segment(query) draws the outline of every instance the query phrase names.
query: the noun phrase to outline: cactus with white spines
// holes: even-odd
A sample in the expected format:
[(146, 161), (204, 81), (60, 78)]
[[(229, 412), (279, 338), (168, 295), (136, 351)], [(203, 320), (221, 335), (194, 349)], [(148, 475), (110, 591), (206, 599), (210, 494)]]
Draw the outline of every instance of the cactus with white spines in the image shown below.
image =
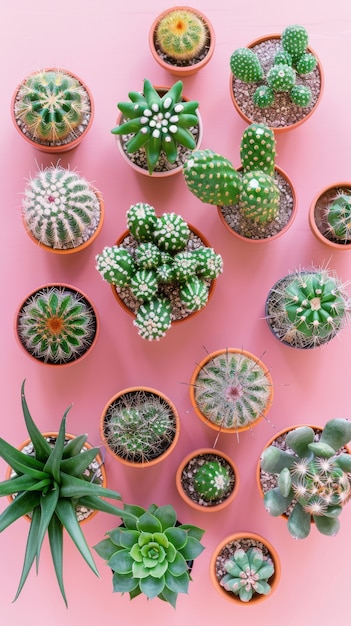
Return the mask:
[(96, 256), (96, 268), (104, 280), (112, 284), (122, 287), (130, 285), (132, 278), (136, 271), (136, 266), (133, 257), (129, 251), (121, 247), (114, 245), (116, 246), (105, 246), (101, 253)]
[(228, 468), (219, 462), (214, 460), (210, 460), (204, 462), (197, 470), (194, 477), (194, 487), (198, 494), (207, 502), (226, 497), (229, 493), (232, 487), (232, 481)]
[(157, 216), (154, 207), (146, 203), (139, 202), (130, 206), (126, 215), (128, 229), (138, 242), (151, 242), (153, 233), (157, 220)]
[(135, 298), (136, 298), (142, 302), (151, 299), (156, 296), (159, 287), (158, 282), (158, 277), (155, 271), (142, 269), (143, 270), (137, 270), (131, 279), (130, 284), (130, 289)]
[(263, 69), (259, 60), (255, 52), (254, 52), (249, 48), (237, 48), (232, 54), (230, 58), (230, 67), (233, 75), (245, 83), (249, 83), (261, 81), (263, 79), (264, 75)]
[(224, 157), (211, 150), (207, 149), (194, 151), (185, 161), (183, 169), (183, 173), (185, 181), (190, 191), (203, 202), (215, 205), (224, 205), (233, 204), (237, 202), (239, 196), (241, 184), (240, 176), (230, 161)]
[(157, 219), (153, 233), (153, 240), (159, 248), (161, 250), (172, 253), (179, 251), (185, 247), (190, 235), (190, 230), (187, 223), (180, 215), (173, 212), (168, 213), (164, 213)]
[(213, 248), (204, 247), (200, 247), (193, 251), (193, 256), (195, 256), (197, 262), (196, 273), (200, 277), (208, 279), (215, 279), (223, 270), (223, 260), (220, 254), (216, 253)]
[(204, 280), (197, 276), (193, 276), (180, 286), (180, 290), (179, 293), (181, 302), (183, 303), (187, 310), (192, 311), (190, 312), (196, 311), (204, 307), (207, 303), (209, 295), (209, 289), (208, 285), (204, 281)]
[(247, 171), (242, 177), (242, 188), (239, 205), (242, 215), (254, 222), (263, 223), (270, 222), (278, 216), (279, 208), (280, 192), (272, 176), (262, 171)]
[(327, 233), (340, 242), (350, 243), (351, 239), (351, 195), (343, 193), (340, 193), (327, 207), (325, 211), (326, 221), (327, 219), (328, 229)]
[(241, 140), (240, 147), (240, 156), (242, 167), (244, 172), (255, 170), (259, 170), (267, 173), (272, 176), (274, 173), (276, 150), (276, 143), (274, 133), (266, 124), (258, 123), (253, 123), (244, 130)]
[(266, 77), (268, 85), (274, 92), (289, 92), (294, 85), (296, 81), (296, 73), (294, 69), (289, 65), (280, 63), (281, 64), (273, 65), (272, 67), (268, 72)]
[(184, 8), (172, 10), (159, 20), (155, 30), (155, 38), (156, 42), (164, 53), (175, 60), (188, 60), (193, 58), (201, 52), (206, 43), (206, 28), (202, 19), (191, 10)]
[(197, 260), (195, 256), (192, 251), (181, 251), (174, 256), (172, 265), (175, 279), (182, 283), (188, 280), (196, 274), (197, 266)]
[(140, 305), (133, 323), (137, 327), (139, 336), (149, 341), (159, 340), (166, 335), (167, 330), (171, 327), (171, 315), (172, 309), (170, 301), (166, 298), (155, 298), (149, 301), (146, 301)]

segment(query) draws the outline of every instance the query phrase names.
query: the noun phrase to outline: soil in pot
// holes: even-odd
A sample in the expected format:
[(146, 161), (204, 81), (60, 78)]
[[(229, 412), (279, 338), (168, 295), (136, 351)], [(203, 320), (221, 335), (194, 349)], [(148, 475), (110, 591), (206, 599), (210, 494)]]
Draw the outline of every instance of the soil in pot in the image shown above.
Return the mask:
[(329, 217), (330, 223), (328, 221), (328, 215), (331, 205), (334, 201), (342, 196), (348, 197), (351, 207), (351, 183), (338, 183), (326, 188), (314, 198), (311, 204), (309, 212), (309, 221), (312, 232), (320, 242), (330, 246), (335, 249), (342, 250), (351, 249), (351, 237), (350, 208), (348, 208), (348, 212), (338, 220), (336, 215)]

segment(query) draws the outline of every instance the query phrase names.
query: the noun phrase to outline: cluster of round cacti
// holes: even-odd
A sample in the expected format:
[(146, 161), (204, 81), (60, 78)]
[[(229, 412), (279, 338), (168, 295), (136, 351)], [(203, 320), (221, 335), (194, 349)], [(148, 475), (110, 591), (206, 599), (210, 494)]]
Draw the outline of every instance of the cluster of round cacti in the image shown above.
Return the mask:
[(225, 205), (238, 204), (242, 215), (250, 220), (262, 223), (269, 222), (275, 219), (279, 211), (280, 194), (279, 189), (274, 179), (276, 145), (273, 131), (265, 124), (253, 123), (244, 130), (240, 147), (240, 155), (242, 166), (242, 171), (237, 171), (228, 159), (208, 149), (195, 151), (186, 159), (183, 170), (184, 177), (189, 190), (202, 201), (221, 206)]
[(351, 239), (351, 195), (346, 193), (340, 193), (333, 201), (328, 204), (325, 211), (325, 215), (328, 226), (327, 234), (337, 241), (345, 243), (350, 243)]
[(126, 153), (131, 154), (144, 147), (149, 174), (153, 172), (160, 158), (162, 151), (169, 163), (174, 164), (178, 156), (178, 146), (183, 146), (190, 150), (196, 149), (196, 141), (190, 129), (199, 125), (199, 119), (197, 114), (198, 102), (194, 101), (183, 101), (182, 94), (183, 85), (182, 81), (178, 81), (161, 97), (149, 80), (144, 79), (143, 93), (135, 92), (128, 93), (131, 102), (122, 102), (117, 105), (122, 114), (123, 119), (121, 124), (113, 128), (111, 132), (118, 135), (131, 136), (125, 145)]
[(271, 591), (271, 587), (268, 582), (275, 572), (274, 564), (270, 558), (265, 557), (262, 550), (256, 547), (252, 547), (246, 550), (242, 548), (238, 548), (230, 558), (225, 563), (225, 567), (226, 573), (220, 581), (221, 586), (238, 596), (242, 602), (249, 602), (255, 594), (259, 594), (268, 595)]
[(136, 463), (143, 463), (154, 459), (167, 449), (172, 442), (175, 434), (176, 425), (173, 413), (169, 404), (161, 396), (140, 390), (123, 395), (110, 405), (107, 411), (105, 419), (105, 432), (108, 445), (115, 454), (121, 458)]
[(156, 42), (164, 53), (173, 59), (178, 60), (186, 60), (191, 59), (200, 53), (206, 44), (207, 36), (206, 27), (202, 20), (194, 11), (184, 8), (172, 10), (160, 19), (155, 30), (155, 38)]
[(313, 54), (307, 51), (308, 43), (308, 35), (306, 29), (302, 26), (295, 24), (286, 27), (281, 36), (281, 49), (276, 53), (272, 65), (265, 75), (257, 54), (249, 48), (238, 48), (232, 54), (230, 60), (230, 66), (233, 76), (246, 83), (260, 83), (253, 95), (253, 103), (262, 109), (273, 105), (276, 93), (287, 92), (292, 102), (299, 107), (308, 107), (313, 96), (309, 87), (298, 83), (296, 79), (297, 75), (304, 76), (312, 72), (317, 64), (317, 59)]
[(162, 288), (166, 285), (174, 285), (178, 290), (180, 300), (188, 314), (204, 307), (208, 299), (210, 283), (223, 271), (222, 257), (212, 249), (202, 245), (190, 250), (186, 249), (190, 234), (189, 226), (181, 216), (175, 213), (165, 213), (158, 217), (153, 206), (143, 203), (138, 203), (131, 206), (127, 213), (127, 223), (129, 230), (137, 245), (135, 249), (124, 248), (123, 244), (105, 248), (96, 258), (97, 263), (96, 267), (103, 279), (119, 288), (127, 287), (139, 303), (134, 322), (141, 337), (150, 340), (157, 340), (164, 336), (172, 324), (172, 304), (169, 296), (164, 294)]
[(15, 118), (22, 129), (33, 141), (53, 143), (63, 142), (70, 136), (76, 137), (80, 132), (80, 128), (86, 116), (90, 111), (90, 100), (87, 92), (83, 85), (73, 76), (61, 70), (42, 70), (31, 75), (22, 83), (16, 96), (14, 107)]
[(204, 462), (195, 473), (194, 480), (194, 487), (197, 493), (207, 502), (220, 499), (226, 497), (230, 493), (232, 486), (232, 481), (228, 467), (215, 460), (210, 460)]
[(99, 200), (91, 186), (86, 180), (73, 171), (59, 166), (52, 166), (44, 169), (28, 182), (24, 194), (22, 205), (23, 218), (30, 233), (41, 243), (54, 249), (65, 249), (77, 247), (89, 239), (95, 231), (100, 221), (101, 213)]

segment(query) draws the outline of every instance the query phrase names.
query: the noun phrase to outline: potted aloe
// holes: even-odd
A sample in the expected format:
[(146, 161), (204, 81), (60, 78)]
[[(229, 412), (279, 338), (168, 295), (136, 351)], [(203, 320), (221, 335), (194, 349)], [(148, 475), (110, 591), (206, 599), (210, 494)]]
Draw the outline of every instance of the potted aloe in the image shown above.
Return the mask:
[(111, 285), (113, 293), (117, 300), (134, 318), (133, 322), (142, 338), (149, 341), (158, 340), (164, 337), (173, 324), (191, 317), (200, 312), (206, 305), (213, 292), (215, 281), (223, 270), (222, 257), (212, 249), (202, 234), (189, 224), (178, 214), (171, 212), (157, 216), (154, 207), (146, 203), (138, 203), (131, 206), (127, 212), (128, 231), (124, 232), (115, 245), (105, 247), (101, 253), (96, 256), (96, 268), (103, 279)]
[(145, 78), (142, 93), (134, 91), (129, 92), (129, 102), (119, 102), (117, 106), (120, 112), (117, 125), (110, 131), (117, 136), (118, 146), (122, 155), (131, 167), (139, 173), (156, 177), (165, 176), (178, 173), (182, 170), (184, 160), (189, 153), (201, 144), (202, 132), (202, 123), (198, 109), (198, 102), (189, 100), (183, 96), (183, 83), (180, 79), (169, 88), (163, 87), (154, 87), (149, 80)]
[(311, 202), (309, 213), (309, 224), (312, 232), (318, 241), (326, 245), (335, 250), (347, 250), (351, 249), (351, 183), (347, 182), (341, 182), (329, 185), (318, 192)]
[(70, 71), (59, 69), (48, 68), (37, 71), (27, 76), (15, 90), (11, 104), (11, 114), (15, 127), (22, 137), (33, 147), (41, 151), (51, 153), (61, 153), (75, 148), (86, 135), (92, 125), (94, 113), (94, 104), (91, 92), (81, 79)]
[(172, 505), (157, 506), (153, 504), (147, 508), (125, 504), (122, 524), (108, 532), (106, 537), (94, 547), (97, 552), (106, 562), (112, 572), (113, 592), (129, 594), (131, 600), (142, 594), (149, 599), (158, 598), (176, 607), (177, 598), (180, 593), (187, 593), (191, 578), (190, 573), (195, 559), (200, 555), (204, 548), (200, 541), (204, 533), (202, 529), (190, 524), (179, 524), (176, 512)]
[(66, 419), (69, 408), (62, 418), (58, 433), (41, 433), (30, 414), (25, 396), (25, 381), (21, 389), (21, 399), (23, 414), (29, 438), (19, 450), (0, 437), (0, 456), (9, 466), (8, 476), (0, 485), (0, 496), (7, 496), (10, 501), (9, 506), (0, 514), (0, 533), (24, 515), (29, 522), (29, 529), (23, 568), (15, 599), (19, 596), (34, 562), (38, 565), (44, 538), (48, 535), (51, 554), (58, 583), (63, 599), (67, 603), (63, 580), (62, 566), (64, 530), (68, 533), (77, 549), (94, 573), (99, 574), (94, 561), (79, 524), (96, 511), (101, 511), (115, 515), (120, 515), (124, 512), (111, 504), (104, 498), (120, 499), (120, 494), (105, 487), (105, 471), (101, 469), (102, 461), (98, 448), (93, 448), (88, 444), (86, 435), (73, 436), (66, 433)]
[(213, 27), (208, 18), (200, 10), (185, 6), (176, 6), (164, 10), (154, 19), (149, 32), (149, 45), (152, 56), (161, 67), (174, 75), (181, 77), (192, 75), (204, 67), (212, 58), (215, 47), (215, 35)]

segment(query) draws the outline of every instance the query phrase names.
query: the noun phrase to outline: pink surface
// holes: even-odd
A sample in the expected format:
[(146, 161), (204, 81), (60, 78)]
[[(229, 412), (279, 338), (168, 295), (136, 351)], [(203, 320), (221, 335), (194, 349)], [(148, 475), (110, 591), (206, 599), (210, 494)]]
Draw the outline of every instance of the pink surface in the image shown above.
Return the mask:
[[(143, 505), (173, 503), (182, 521), (205, 527), (205, 550), (195, 563), (189, 595), (179, 597), (176, 611), (164, 603), (113, 594), (110, 573), (101, 559), (96, 557), (101, 579), (96, 579), (66, 537), (64, 574), (69, 606), (65, 610), (54, 576), (47, 542), (43, 550), (38, 578), (33, 570), (19, 599), (12, 605), (21, 570), (28, 526), (22, 519), (0, 536), (0, 611), (2, 624), (16, 626), (23, 621), (40, 626), (98, 620), (106, 624), (180, 625), (188, 621), (197, 626), (245, 619), (245, 626), (282, 623), (286, 626), (333, 623), (350, 619), (349, 581), (351, 505), (343, 511), (339, 536), (327, 539), (313, 530), (308, 540), (294, 542), (282, 520), (271, 518), (264, 510), (255, 482), (255, 470), (260, 451), (275, 429), (306, 422), (322, 425), (332, 417), (350, 417), (349, 353), (351, 345), (351, 328), (323, 349), (303, 352), (284, 347), (272, 336), (263, 318), (266, 293), (279, 277), (299, 266), (328, 263), (345, 282), (351, 278), (351, 252), (331, 252), (311, 236), (307, 217), (309, 203), (318, 190), (331, 182), (351, 179), (351, 127), (349, 121), (351, 91), (349, 73), (351, 14), (349, 0), (315, 3), (297, 0), (291, 3), (249, 0), (241, 4), (222, 0), (204, 0), (197, 6), (212, 20), (218, 40), (212, 62), (197, 75), (184, 79), (184, 94), (199, 101), (204, 125), (203, 147), (214, 149), (239, 165), (239, 143), (245, 125), (234, 110), (228, 91), (229, 59), (232, 51), (262, 34), (280, 32), (287, 24), (300, 23), (308, 29), (311, 47), (317, 52), (325, 72), (325, 91), (319, 108), (304, 126), (277, 138), (278, 164), (296, 184), (299, 212), (291, 229), (280, 240), (259, 247), (236, 241), (221, 224), (215, 208), (201, 203), (187, 189), (181, 174), (165, 181), (139, 176), (124, 164), (110, 131), (117, 116), (116, 102), (126, 100), (128, 91), (140, 89), (145, 76), (156, 84), (173, 84), (174, 80), (152, 60), (148, 47), (148, 28), (157, 13), (166, 6), (163, 1), (121, 3), (114, 0), (63, 0), (59, 3), (18, 0), (0, 8), (2, 26), (1, 143), (2, 200), (1, 261), (2, 301), (1, 318), (1, 436), (17, 446), (26, 437), (20, 405), (20, 384), (26, 377), (28, 404), (43, 431), (55, 430), (66, 407), (73, 403), (68, 422), (69, 432), (88, 432), (90, 442), (99, 445), (98, 419), (107, 400), (122, 388), (136, 384), (156, 387), (172, 398), (181, 415), (181, 436), (174, 453), (160, 466), (141, 471), (125, 468), (108, 456), (106, 462), (109, 487), (119, 490), (125, 501)], [(31, 71), (47, 66), (57, 66), (72, 70), (87, 82), (95, 98), (96, 112), (92, 130), (75, 152), (62, 155), (60, 163), (75, 168), (102, 191), (107, 208), (103, 230), (91, 249), (69, 258), (56, 257), (36, 248), (23, 230), (20, 214), (21, 198), (26, 178), (34, 174), (38, 166), (51, 164), (52, 158), (28, 147), (12, 126), (9, 103), (16, 84)], [(162, 341), (150, 343), (139, 338), (129, 316), (117, 305), (107, 284), (102, 281), (94, 267), (94, 255), (115, 241), (125, 227), (125, 214), (131, 203), (142, 201), (152, 204), (158, 212), (176, 211), (201, 230), (224, 259), (224, 274), (220, 277), (211, 302), (203, 312), (185, 324), (175, 326)], [(194, 512), (181, 501), (174, 486), (177, 463), (192, 449), (213, 444), (213, 431), (201, 424), (190, 408), (188, 382), (196, 363), (209, 351), (227, 347), (242, 347), (263, 358), (275, 382), (275, 398), (268, 419), (236, 440), (236, 436), (221, 435), (218, 446), (234, 458), (240, 472), (240, 492), (228, 510), (209, 516)], [(13, 329), (14, 312), (25, 294), (43, 283), (59, 281), (74, 284), (90, 295), (99, 310), (102, 326), (98, 343), (88, 359), (59, 371), (32, 362), (16, 345)], [(255, 531), (267, 537), (280, 552), (282, 578), (275, 594), (257, 607), (232, 607), (211, 586), (208, 569), (213, 548), (228, 534), (241, 530)], [(93, 547), (116, 522), (110, 515), (100, 513), (84, 529), (89, 545)], [(5, 472), (5, 463), (0, 464), (1, 477)]]

